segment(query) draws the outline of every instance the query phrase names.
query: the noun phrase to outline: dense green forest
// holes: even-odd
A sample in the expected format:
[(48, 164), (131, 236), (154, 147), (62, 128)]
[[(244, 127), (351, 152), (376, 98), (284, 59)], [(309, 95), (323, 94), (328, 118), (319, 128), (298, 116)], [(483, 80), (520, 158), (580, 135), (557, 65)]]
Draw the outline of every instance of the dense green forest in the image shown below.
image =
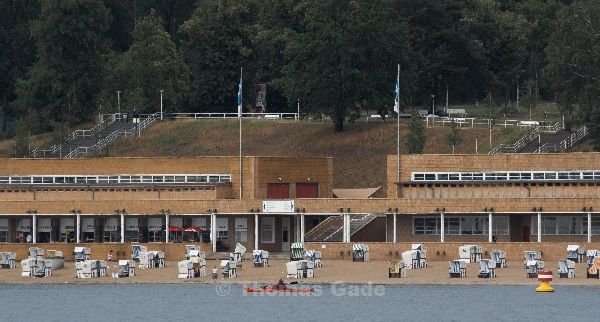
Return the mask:
[[(401, 107), (430, 106), (433, 97), (444, 98), (448, 92), (451, 104), (484, 104), (493, 113), (513, 113), (516, 109), (543, 101), (557, 102), (570, 122), (582, 123), (600, 119), (598, 103), (600, 96), (600, 1), (593, 0), (237, 0), (0, 0), (0, 136), (11, 136), (23, 130), (32, 134), (57, 130), (93, 120), (94, 115), (118, 111), (116, 91), (120, 91), (122, 112), (147, 113), (156, 111), (162, 89), (167, 112), (235, 111), (240, 68), (244, 69), (244, 100), (248, 111), (254, 96), (252, 84), (266, 82), (268, 90), (268, 111), (295, 111), (296, 101), (301, 100), (304, 114), (326, 114), (334, 120), (336, 130), (342, 130), (344, 122), (356, 118), (360, 110), (371, 109), (387, 112), (393, 105), (397, 64), (401, 66)], [(517, 87), (520, 91), (521, 107), (516, 105)]]

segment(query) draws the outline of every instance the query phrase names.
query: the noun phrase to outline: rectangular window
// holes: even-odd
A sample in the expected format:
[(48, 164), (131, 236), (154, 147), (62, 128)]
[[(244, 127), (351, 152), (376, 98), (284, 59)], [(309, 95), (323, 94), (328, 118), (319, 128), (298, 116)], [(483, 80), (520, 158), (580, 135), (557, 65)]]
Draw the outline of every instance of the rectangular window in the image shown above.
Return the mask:
[(236, 242), (242, 243), (246, 243), (247, 241), (247, 218), (235, 218), (235, 238)]
[(260, 228), (261, 240), (262, 243), (274, 243), (275, 241), (275, 218), (273, 217), (265, 217), (261, 218), (261, 224)]
[(492, 230), (494, 234), (499, 235), (508, 235), (509, 233), (509, 217), (507, 216), (493, 216), (492, 223)]
[(521, 180), (531, 180), (532, 176), (531, 177), (531, 173), (521, 173)]
[(545, 180), (556, 180), (556, 173), (546, 173), (544, 174)]
[(544, 180), (544, 173), (533, 173), (533, 179), (536, 180)]
[(459, 179), (460, 175), (457, 173), (453, 173), (449, 174), (449, 180), (454, 181), (460, 180)]
[(558, 175), (558, 179), (561, 180), (568, 180), (569, 176), (570, 175), (566, 172), (559, 172)]
[(520, 180), (521, 176), (520, 173), (510, 173), (509, 175), (509, 179), (512, 180)]
[(442, 181), (447, 181), (448, 179), (448, 174), (444, 173), (441, 173), (437, 175), (437, 180)]
[(425, 179), (425, 175), (423, 174), (414, 174), (413, 176), (413, 180), (416, 181), (421, 181)]
[(594, 179), (593, 172), (583, 172), (583, 179), (586, 180), (592, 180)]
[(556, 234), (557, 230), (557, 218), (555, 217), (542, 216), (542, 234)]
[(413, 220), (413, 235), (434, 235), (439, 234), (439, 218), (415, 217)]
[(460, 218), (445, 218), (444, 222), (445, 230), (445, 234), (453, 235), (457, 235), (460, 234)]
[(426, 175), (425, 173), (425, 180), (429, 181), (434, 180), (436, 180), (436, 175), (431, 173), (427, 173)]

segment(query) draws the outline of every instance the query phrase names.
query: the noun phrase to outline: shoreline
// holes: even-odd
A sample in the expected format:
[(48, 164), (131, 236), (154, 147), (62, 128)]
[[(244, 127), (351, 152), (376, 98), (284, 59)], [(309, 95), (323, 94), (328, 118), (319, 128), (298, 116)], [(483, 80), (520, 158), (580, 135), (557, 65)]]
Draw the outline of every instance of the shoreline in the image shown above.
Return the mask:
[[(325, 267), (315, 269), (315, 277), (303, 279), (286, 279), (285, 266), (286, 260), (274, 260), (268, 268), (253, 267), (251, 262), (244, 261), (238, 271), (238, 277), (229, 279), (218, 278), (216, 284), (247, 285), (269, 285), (275, 283), (280, 277), (288, 283), (295, 281), (300, 285), (318, 285), (322, 286), (345, 285), (384, 285), (443, 286), (463, 285), (468, 286), (478, 285), (495, 286), (539, 286), (537, 278), (526, 278), (522, 261), (508, 261), (508, 268), (500, 268), (496, 269), (497, 278), (477, 278), (479, 263), (472, 263), (467, 265), (467, 278), (449, 278), (448, 273), (448, 261), (435, 261), (429, 262), (429, 267), (418, 269), (408, 269), (404, 278), (388, 278), (387, 261), (372, 261), (363, 263), (339, 260), (333, 260), (325, 261)], [(115, 279), (111, 278), (111, 273), (118, 271), (118, 267), (111, 264), (106, 277), (86, 279), (79, 279), (75, 278), (74, 262), (65, 262), (65, 268), (53, 272), (53, 276), (44, 278), (24, 277), (20, 276), (21, 270), (20, 264), (14, 269), (0, 269), (0, 285), (32, 285), (69, 284), (74, 285), (123, 284), (133, 285), (138, 284), (190, 284), (209, 285), (213, 284), (210, 276), (188, 279), (177, 279), (177, 262), (167, 262), (167, 266), (163, 268), (147, 269), (136, 269), (136, 276)], [(586, 278), (585, 263), (576, 264), (574, 279), (559, 278), (555, 268), (556, 262), (547, 262), (546, 270), (554, 271), (553, 285), (560, 286), (564, 285), (579, 286), (600, 287), (600, 279)], [(209, 275), (213, 266), (218, 266), (218, 260), (207, 260), (206, 270)]]

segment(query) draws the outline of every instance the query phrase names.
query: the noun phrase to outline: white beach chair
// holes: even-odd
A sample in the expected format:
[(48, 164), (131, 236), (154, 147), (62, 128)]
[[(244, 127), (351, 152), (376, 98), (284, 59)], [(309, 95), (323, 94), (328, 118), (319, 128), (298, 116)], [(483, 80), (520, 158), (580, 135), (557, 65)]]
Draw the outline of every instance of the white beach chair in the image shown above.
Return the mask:
[(243, 256), (246, 251), (246, 247), (239, 243), (237, 243), (235, 249), (233, 253), (230, 253), (230, 260), (237, 261), (235, 262), (240, 262), (243, 260)]
[(44, 249), (37, 247), (29, 247), (28, 253), (28, 257), (40, 260), (44, 259), (43, 258), (45, 253)]
[(7, 268), (11, 269), (16, 267), (16, 253), (12, 252), (0, 252), (0, 267), (3, 268)]
[(575, 266), (575, 262), (567, 259), (568, 260), (560, 260), (558, 263), (558, 272), (559, 278), (574, 278), (575, 276), (575, 270), (574, 272)]
[(527, 268), (527, 263), (531, 261), (536, 261), (541, 260), (541, 253), (537, 251), (525, 251), (524, 254), (524, 267)]
[(178, 278), (193, 278), (194, 276), (193, 267), (193, 263), (189, 260), (183, 260), (178, 262)]
[(496, 263), (496, 267), (499, 268), (505, 268), (507, 267), (506, 260), (506, 254), (504, 251), (498, 250), (491, 250), (490, 255), (491, 259)]
[(286, 263), (287, 277), (288, 278), (300, 278), (298, 274), (297, 263), (297, 261), (291, 261)]
[(77, 262), (86, 261), (91, 259), (91, 253), (90, 248), (86, 247), (75, 247), (73, 252), (75, 261)]
[(222, 260), (220, 265), (221, 269), (221, 273), (223, 278), (228, 278), (237, 277), (237, 268), (236, 263), (235, 261), (227, 260)]
[(470, 263), (479, 262), (481, 259), (481, 255), (482, 249), (480, 245), (463, 245), (459, 247), (459, 259), (466, 261)]
[(543, 271), (545, 265), (543, 261), (539, 260), (531, 260), (526, 263), (526, 273), (527, 277), (532, 278), (537, 278), (537, 275), (539, 271)]
[(258, 267), (263, 266), (264, 268), (263, 251), (261, 250), (253, 250), (253, 261), (254, 267)]
[(411, 246), (411, 250), (415, 250), (418, 251), (418, 264), (416, 268), (420, 268), (427, 267), (427, 247), (423, 244), (412, 244)]
[(28, 259), (21, 260), (21, 264), (22, 270), (21, 276), (25, 277), (30, 276), (32, 276), (33, 267), (35, 264), (35, 259), (30, 258), (26, 258)]
[(315, 262), (315, 268), (318, 268), (323, 267), (322, 254), (320, 251), (315, 251), (315, 256), (314, 254)]
[(449, 276), (452, 278), (461, 278), (466, 277), (466, 262), (461, 260), (453, 260), (449, 261)]
[(312, 278), (314, 277), (314, 273), (315, 263), (314, 261), (306, 261), (306, 272), (305, 277), (308, 278)]
[(315, 251), (313, 250), (306, 250), (305, 253), (304, 259), (310, 261), (315, 261)]
[(492, 259), (483, 259), (481, 260), (480, 261), (480, 265), (478, 277), (481, 278), (495, 278), (496, 276), (496, 262)]
[(581, 263), (585, 260), (584, 259), (586, 253), (584, 248), (578, 245), (568, 245), (567, 248), (567, 259), (572, 261), (576, 263)]
[(140, 252), (141, 253), (146, 252), (148, 251), (146, 246), (138, 245), (133, 245), (131, 246), (132, 248), (131, 259), (135, 261), (139, 261)]
[(131, 277), (135, 276), (135, 264), (133, 260), (119, 260), (118, 263), (119, 267), (119, 271), (118, 276), (121, 277)]

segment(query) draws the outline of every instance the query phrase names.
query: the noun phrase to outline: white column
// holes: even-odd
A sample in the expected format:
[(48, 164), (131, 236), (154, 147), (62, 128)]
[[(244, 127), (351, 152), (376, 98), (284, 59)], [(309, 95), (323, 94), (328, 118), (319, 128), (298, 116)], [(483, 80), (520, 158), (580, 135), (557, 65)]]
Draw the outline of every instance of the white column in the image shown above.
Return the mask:
[(445, 220), (443, 211), (442, 213), (441, 211), (440, 216), (440, 229), (441, 227), (440, 234), (440, 242), (444, 242), (445, 235), (445, 231), (444, 228), (445, 224), (444, 220)]
[(254, 219), (254, 249), (256, 250), (260, 249), (258, 248), (259, 238), (258, 236), (259, 232), (259, 223), (258, 214), (255, 214)]
[(166, 231), (165, 238), (165, 243), (169, 243), (169, 233), (170, 235), (169, 228), (169, 215), (167, 214), (165, 214), (165, 233)]
[(397, 242), (397, 215), (395, 212), (393, 215), (393, 236), (392, 240), (394, 244), (395, 243)]
[(216, 253), (216, 216), (215, 214), (211, 214), (211, 235), (212, 251)]
[(541, 212), (538, 212), (537, 215), (537, 242), (540, 243), (541, 243), (542, 239), (541, 237), (542, 233), (541, 228), (542, 230), (541, 217)]
[(305, 224), (305, 219), (304, 214), (301, 214), (300, 217), (300, 243), (304, 243)]
[(296, 215), (295, 217), (294, 215), (295, 233), (295, 234), (294, 238), (295, 242), (300, 242), (300, 215)]
[(37, 214), (33, 214), (32, 217), (32, 225), (31, 229), (32, 233), (32, 243), (37, 243)]
[(80, 239), (81, 225), (81, 216), (80, 214), (76, 214), (76, 242), (77, 244), (80, 243)]
[(488, 242), (491, 243), (493, 242), (493, 236), (492, 229), (493, 231), (492, 216), (492, 212), (488, 213)]
[(125, 242), (125, 218), (124, 213), (120, 213), (120, 221), (121, 225), (120, 226), (121, 238), (120, 242), (123, 243)]
[(591, 229), (592, 231), (591, 216), (591, 212), (588, 212), (587, 215), (587, 242), (590, 243), (592, 242), (592, 234)]
[(347, 230), (346, 219), (346, 215), (344, 214), (342, 214), (343, 223), (342, 230), (343, 236), (341, 241), (345, 243), (347, 239)]

